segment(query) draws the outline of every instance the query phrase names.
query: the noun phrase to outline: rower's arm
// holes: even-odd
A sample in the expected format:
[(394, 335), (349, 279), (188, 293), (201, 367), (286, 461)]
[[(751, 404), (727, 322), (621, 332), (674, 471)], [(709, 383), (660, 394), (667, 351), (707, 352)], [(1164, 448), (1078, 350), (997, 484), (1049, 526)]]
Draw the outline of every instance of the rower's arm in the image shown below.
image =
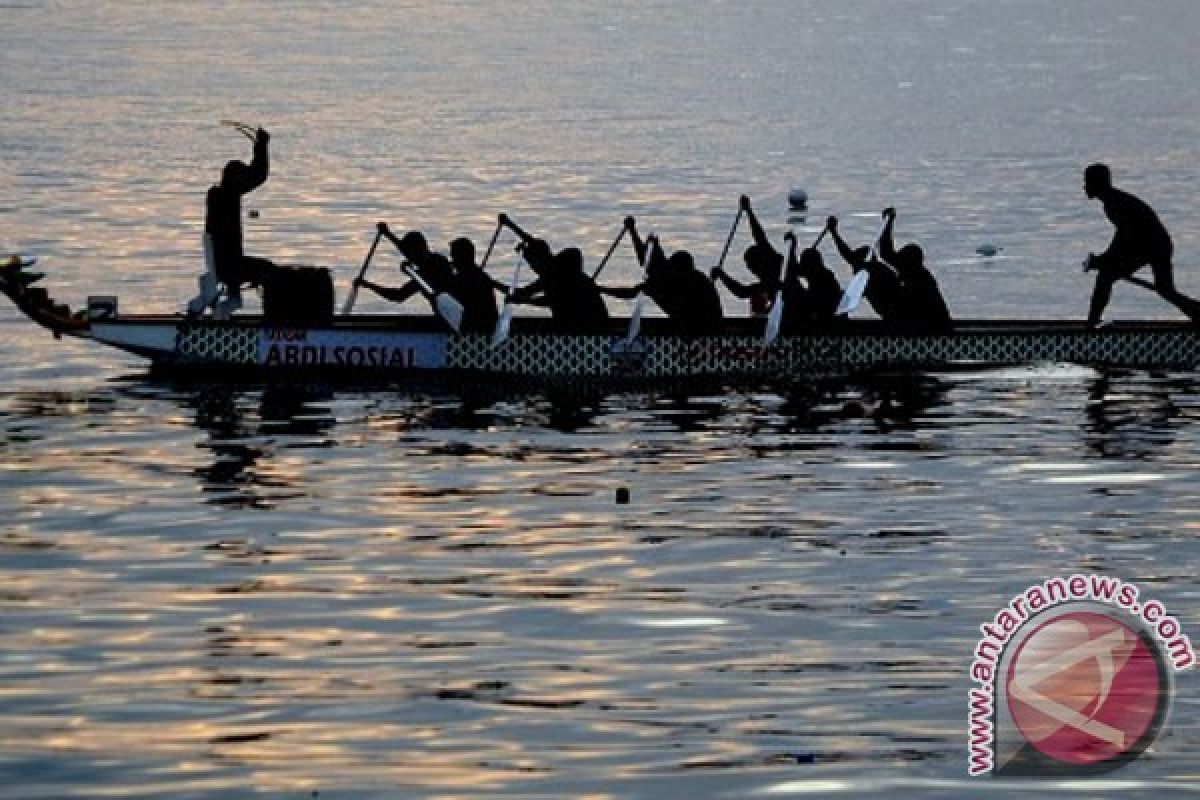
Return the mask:
[(731, 293), (741, 299), (749, 299), (754, 293), (753, 284), (750, 285), (744, 284), (728, 275), (723, 269), (715, 272), (715, 277), (720, 280)]
[(882, 260), (889, 264), (895, 264), (895, 251), (893, 237), (893, 232), (895, 217), (895, 212), (891, 208), (884, 211), (885, 222), (880, 236), (879, 245), (879, 254)]
[(512, 294), (510, 298), (510, 302), (525, 304), (542, 306), (547, 305), (544, 297), (539, 297), (543, 292), (543, 288), (542, 281), (539, 279), (523, 287), (517, 288)]
[(239, 189), (242, 194), (252, 191), (262, 185), (267, 179), (269, 171), (269, 155), (268, 151), (269, 135), (266, 131), (260, 128), (256, 135), (253, 147), (253, 156), (248, 170), (246, 183)]
[(644, 284), (630, 287), (608, 287), (597, 284), (597, 288), (602, 294), (613, 297), (625, 299), (632, 299), (642, 292)]
[(628, 232), (639, 264), (644, 265), (647, 246), (637, 230), (635, 219), (631, 216), (625, 218), (624, 223), (624, 227)]
[(847, 264), (856, 269), (861, 266), (853, 250), (844, 240), (836, 228), (830, 228), (829, 232), (840, 255)]
[(765, 252), (772, 254), (776, 257), (781, 257), (781, 255), (771, 242), (753, 210), (747, 196), (743, 195), (741, 199), (741, 208), (744, 212), (749, 222), (753, 238), (756, 245)]
[(360, 284), (374, 292), (385, 299), (398, 304), (405, 302), (419, 291), (419, 287), (415, 281), (410, 281), (400, 288), (385, 287), (363, 279)]

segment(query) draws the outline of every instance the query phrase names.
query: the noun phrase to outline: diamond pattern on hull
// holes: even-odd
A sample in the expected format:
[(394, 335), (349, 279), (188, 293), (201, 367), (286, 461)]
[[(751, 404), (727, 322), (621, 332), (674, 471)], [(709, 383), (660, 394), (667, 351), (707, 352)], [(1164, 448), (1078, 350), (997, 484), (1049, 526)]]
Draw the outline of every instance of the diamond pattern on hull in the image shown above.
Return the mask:
[[(1095, 365), (1172, 367), (1187, 368), (1200, 364), (1200, 331), (1183, 328), (1127, 331), (1041, 330), (1035, 327), (1025, 330), (963, 330), (947, 335), (904, 335), (872, 333), (782, 338), (766, 349), (758, 336), (737, 335), (693, 338), (647, 335), (627, 344), (620, 336), (519, 334), (494, 347), (487, 335), (458, 335), (447, 339), (444, 368), (508, 375), (602, 377), (796, 377), (833, 370), (858, 370), (879, 367), (934, 368), (952, 363), (1009, 364), (1044, 362), (1070, 362)], [(182, 324), (177, 333), (175, 354), (180, 361), (250, 365), (259, 364), (259, 328), (239, 325)], [(414, 335), (396, 332), (396, 347)]]
[(179, 327), (176, 340), (176, 353), (181, 360), (227, 364), (252, 365), (258, 363), (259, 328), (184, 324)]

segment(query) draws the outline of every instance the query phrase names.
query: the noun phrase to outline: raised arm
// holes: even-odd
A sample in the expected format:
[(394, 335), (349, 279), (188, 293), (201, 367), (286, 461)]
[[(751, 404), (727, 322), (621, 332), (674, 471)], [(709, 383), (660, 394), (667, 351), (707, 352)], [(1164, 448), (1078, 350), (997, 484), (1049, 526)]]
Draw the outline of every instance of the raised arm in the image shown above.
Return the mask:
[(752, 235), (756, 244), (761, 248), (768, 250), (778, 255), (778, 252), (771, 243), (752, 208), (748, 196), (742, 195), (740, 199), (740, 207), (745, 214), (750, 224)]
[(787, 262), (785, 274), (790, 273), (798, 274), (799, 261), (797, 255), (797, 240), (795, 234), (790, 231), (784, 236), (785, 240), (788, 244)]
[(253, 145), (253, 156), (248, 170), (245, 174), (245, 182), (237, 189), (241, 194), (245, 194), (261, 186), (267, 179), (269, 171), (269, 143), (270, 135), (266, 130), (258, 128)]
[(887, 264), (894, 265), (896, 253), (894, 246), (893, 235), (893, 231), (896, 213), (894, 208), (888, 207), (881, 213), (885, 221), (880, 237), (879, 246), (879, 254), (881, 259)]
[(602, 294), (613, 297), (625, 299), (632, 299), (642, 292), (644, 284), (640, 284), (630, 287), (610, 287), (597, 284), (597, 288)]
[(845, 262), (856, 270), (862, 266), (862, 262), (840, 235), (838, 227), (838, 220), (836, 216), (830, 216), (827, 220), (826, 226), (832, 238), (839, 253)]
[(358, 284), (369, 289), (385, 299), (397, 303), (403, 303), (419, 292), (419, 287), (415, 281), (410, 281), (400, 288), (385, 287), (374, 283), (365, 279), (359, 279)]
[(636, 219), (632, 216), (627, 216), (624, 221), (624, 226), (630, 237), (639, 264), (645, 264), (646, 247), (646, 243), (641, 237), (636, 226)]
[(725, 272), (723, 268), (718, 268), (713, 271), (711, 278), (715, 281), (720, 280), (728, 290), (738, 298), (745, 299), (752, 297), (754, 293), (753, 284), (747, 285), (731, 277)]

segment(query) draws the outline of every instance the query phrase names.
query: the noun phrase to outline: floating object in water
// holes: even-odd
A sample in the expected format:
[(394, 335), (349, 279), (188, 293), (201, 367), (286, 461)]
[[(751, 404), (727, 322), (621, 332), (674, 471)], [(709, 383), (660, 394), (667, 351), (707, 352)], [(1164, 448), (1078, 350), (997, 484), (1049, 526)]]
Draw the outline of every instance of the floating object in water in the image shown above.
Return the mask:
[(256, 219), (260, 217), (260, 212), (256, 209), (252, 209), (248, 211), (248, 217), (252, 219)]
[(616, 490), (615, 497), (615, 502), (621, 505), (628, 504), (630, 500), (630, 490), (626, 487), (620, 487)]
[(990, 243), (985, 243), (976, 248), (976, 253), (981, 256), (987, 258), (993, 257), (1003, 250), (1004, 248)]
[(808, 196), (806, 191), (800, 188), (793, 188), (788, 195), (788, 202), (791, 209), (796, 210), (806, 210), (808, 206)]

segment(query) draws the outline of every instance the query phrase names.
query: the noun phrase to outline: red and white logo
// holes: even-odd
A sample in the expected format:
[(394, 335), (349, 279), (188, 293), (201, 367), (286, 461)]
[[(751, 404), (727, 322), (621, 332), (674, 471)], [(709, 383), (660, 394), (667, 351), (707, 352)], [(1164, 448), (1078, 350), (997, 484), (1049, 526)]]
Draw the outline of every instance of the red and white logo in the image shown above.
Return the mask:
[(1169, 689), (1156, 648), (1139, 632), (1110, 615), (1088, 611), (1069, 611), (1034, 628), (1012, 656), (1003, 684), (1010, 716), (1021, 736), (1038, 751), (1057, 762), (1074, 765), (1095, 765), (1134, 758), (1148, 745), (1161, 718)]

